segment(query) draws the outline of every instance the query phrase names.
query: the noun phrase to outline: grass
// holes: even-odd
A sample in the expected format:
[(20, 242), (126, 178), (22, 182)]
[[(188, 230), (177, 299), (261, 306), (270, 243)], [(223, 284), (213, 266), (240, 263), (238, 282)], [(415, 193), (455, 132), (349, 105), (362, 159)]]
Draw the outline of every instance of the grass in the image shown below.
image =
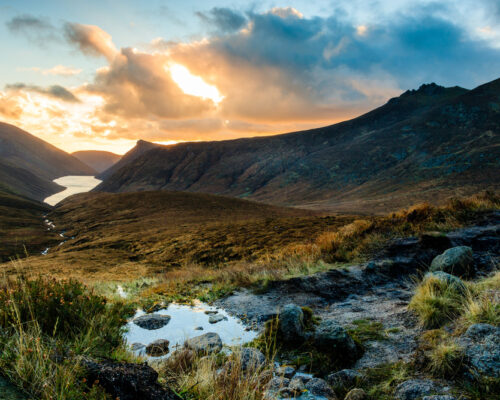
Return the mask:
[(129, 307), (122, 303), (109, 304), (105, 298), (97, 295), (77, 281), (70, 280), (62, 281), (41, 277), (31, 277), (19, 276), (14, 279), (3, 280), (0, 290), (0, 368), (9, 379), (27, 394), (42, 399), (102, 399), (107, 398), (102, 390), (97, 386), (93, 387), (84, 382), (84, 373), (78, 364), (78, 356), (105, 357), (123, 354), (123, 346), (122, 331), (126, 316), (132, 311)]

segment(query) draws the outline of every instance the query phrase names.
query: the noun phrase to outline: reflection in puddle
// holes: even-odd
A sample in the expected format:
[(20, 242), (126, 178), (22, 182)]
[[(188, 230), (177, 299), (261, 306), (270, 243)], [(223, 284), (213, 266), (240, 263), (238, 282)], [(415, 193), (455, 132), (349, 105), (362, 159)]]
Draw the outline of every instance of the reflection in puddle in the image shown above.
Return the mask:
[[(129, 345), (136, 343), (140, 343), (147, 345), (158, 339), (167, 339), (170, 343), (170, 353), (183, 345), (185, 340), (194, 337), (210, 332), (218, 333), (224, 345), (240, 345), (251, 341), (256, 337), (258, 333), (250, 330), (246, 330), (246, 326), (237, 318), (231, 316), (221, 309), (198, 302), (193, 306), (177, 304), (171, 304), (165, 309), (159, 311), (154, 314), (168, 315), (172, 318), (167, 325), (159, 329), (153, 330), (143, 329), (132, 322), (133, 318), (128, 322), (125, 338)], [(215, 314), (206, 314), (205, 311), (209, 311), (216, 312), (224, 318), (222, 321), (215, 323), (210, 323), (209, 318)], [(134, 318), (138, 317), (145, 314), (141, 309), (135, 314)], [(143, 354), (144, 348), (136, 352)]]

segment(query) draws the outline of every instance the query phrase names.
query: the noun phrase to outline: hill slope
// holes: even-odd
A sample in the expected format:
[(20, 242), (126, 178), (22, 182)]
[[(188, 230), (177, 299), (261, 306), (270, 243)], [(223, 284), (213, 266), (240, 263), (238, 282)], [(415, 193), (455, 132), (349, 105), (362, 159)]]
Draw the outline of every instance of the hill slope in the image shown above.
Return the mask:
[(185, 143), (169, 146), (158, 146), (129, 161), (123, 159), (95, 190), (114, 192), (160, 189), (206, 192), (247, 198), (282, 205), (294, 205), (341, 210), (380, 211), (404, 206), (422, 200), (438, 200), (451, 194), (465, 194), (489, 187), (498, 187), (500, 115), (500, 79), (470, 91), (458, 87), (446, 88), (433, 84), (421, 86), (418, 90), (408, 91), (379, 108), (352, 120), (322, 128), (276, 136), (215, 142)]
[(94, 170), (74, 157), (38, 138), (12, 125), (0, 122), (0, 189), (39, 200), (62, 189), (59, 185), (54, 184), (52, 180), (58, 177), (69, 175), (95, 175)]
[(111, 152), (103, 151), (97, 151), (90, 150), (86, 151), (78, 151), (71, 154), (84, 163), (92, 168), (96, 171), (100, 173), (106, 170), (120, 160), (121, 156), (117, 154)]

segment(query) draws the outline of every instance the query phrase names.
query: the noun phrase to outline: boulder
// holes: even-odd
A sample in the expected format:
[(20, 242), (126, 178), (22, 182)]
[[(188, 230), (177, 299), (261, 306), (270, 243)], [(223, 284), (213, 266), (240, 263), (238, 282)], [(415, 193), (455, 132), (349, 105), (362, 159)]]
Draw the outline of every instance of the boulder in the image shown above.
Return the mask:
[(125, 363), (121, 363), (110, 361), (100, 361), (98, 362), (88, 358), (81, 358), (81, 364), (86, 371), (86, 378), (88, 382), (92, 382), (99, 381), (99, 384), (110, 394), (112, 398), (118, 398), (121, 400), (182, 400), (174, 392), (161, 386), (158, 382), (158, 373), (152, 368), (146, 364)]
[(286, 378), (292, 378), (295, 374), (295, 370), (293, 367), (289, 366), (280, 366), (276, 371), (276, 372), (278, 376), (282, 376)]
[(437, 279), (442, 282), (447, 284), (449, 286), (453, 286), (457, 291), (457, 292), (465, 294), (467, 289), (463, 281), (458, 277), (442, 271), (436, 271), (434, 272), (429, 272), (424, 275), (424, 280), (431, 278)]
[(288, 344), (294, 344), (302, 342), (304, 339), (304, 316), (303, 312), (301, 308), (294, 304), (289, 304), (284, 306), (279, 315), (279, 328), (283, 341)]
[(210, 315), (209, 319), (209, 323), (212, 324), (214, 324), (220, 322), (224, 320), (227, 320), (227, 318), (220, 314), (216, 314), (214, 315)]
[(305, 389), (304, 383), (300, 379), (294, 378), (296, 379), (291, 379), (289, 384), (287, 388), (289, 393), (291, 394), (291, 397), (296, 397), (300, 396)]
[(169, 341), (165, 339), (159, 339), (151, 343), (146, 346), (146, 354), (153, 357), (159, 357), (164, 355), (168, 353), (169, 351)]
[(305, 383), (305, 387), (308, 391), (310, 393), (315, 396), (322, 397), (332, 400), (337, 399), (335, 393), (325, 380), (318, 378), (314, 378)]
[(473, 377), (477, 377), (500, 378), (500, 327), (496, 327), (488, 324), (474, 324), (469, 327), (465, 333), (459, 340), (459, 344), (463, 347), (465, 356), (464, 364)]
[(259, 349), (253, 348), (248, 347), (246, 348), (242, 348), (240, 355), (239, 355), (241, 363), (241, 370), (246, 372), (247, 371), (254, 371), (259, 369), (263, 367), (266, 363), (266, 359), (264, 355)]
[(368, 398), (367, 394), (366, 393), (363, 389), (357, 388), (350, 390), (345, 397), (344, 400), (364, 400)]
[(319, 350), (329, 354), (330, 357), (339, 365), (348, 365), (353, 363), (359, 356), (359, 351), (354, 341), (344, 328), (338, 324), (333, 320), (323, 320), (316, 329), (313, 338), (313, 345)]
[(362, 374), (354, 370), (350, 369), (345, 369), (328, 375), (327, 379), (330, 384), (335, 388), (343, 390), (348, 390), (355, 387), (362, 378)]
[(148, 314), (137, 317), (133, 321), (133, 323), (144, 329), (150, 330), (154, 330), (159, 329), (165, 326), (169, 323), (171, 317), (167, 315), (153, 314)]
[(462, 277), (472, 275), (474, 268), (473, 252), (471, 248), (467, 246), (459, 246), (448, 249), (440, 255), (436, 256), (433, 260), (430, 267), (430, 271), (442, 271), (454, 275)]
[(414, 380), (409, 380), (402, 383), (397, 386), (394, 393), (394, 398), (397, 400), (416, 400), (426, 396), (439, 393), (441, 388), (434, 382), (430, 380), (422, 379), (412, 379)]
[(187, 340), (186, 340), (184, 346), (194, 351), (199, 354), (205, 354), (218, 353), (222, 348), (222, 341), (220, 337), (217, 333), (210, 332)]

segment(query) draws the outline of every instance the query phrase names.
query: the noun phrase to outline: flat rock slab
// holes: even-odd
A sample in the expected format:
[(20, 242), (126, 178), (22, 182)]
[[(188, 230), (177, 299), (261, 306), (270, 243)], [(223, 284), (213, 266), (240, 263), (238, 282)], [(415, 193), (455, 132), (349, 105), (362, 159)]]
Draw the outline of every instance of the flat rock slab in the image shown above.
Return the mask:
[(167, 325), (171, 318), (169, 315), (151, 314), (147, 314), (138, 317), (133, 320), (133, 323), (144, 329), (150, 330), (154, 330), (159, 329)]
[(220, 337), (217, 333), (210, 332), (187, 340), (186, 341), (184, 346), (200, 354), (207, 354), (216, 353), (222, 350), (222, 341)]

